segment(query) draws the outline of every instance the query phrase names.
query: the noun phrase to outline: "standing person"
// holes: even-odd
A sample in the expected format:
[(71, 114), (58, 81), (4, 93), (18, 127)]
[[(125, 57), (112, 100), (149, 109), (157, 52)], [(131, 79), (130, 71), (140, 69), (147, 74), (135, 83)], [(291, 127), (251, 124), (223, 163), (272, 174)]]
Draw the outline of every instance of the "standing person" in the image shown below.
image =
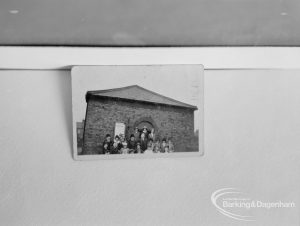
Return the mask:
[[(102, 146), (103, 148), (103, 153), (100, 154), (106, 154), (106, 152), (110, 152), (112, 148), (113, 144), (113, 140), (112, 142), (110, 134), (106, 134), (106, 136)], [(106, 149), (105, 147), (106, 144)]]
[(154, 143), (155, 141), (155, 137), (156, 139), (155, 135), (154, 128), (152, 128), (150, 133), (148, 134), (148, 138), (153, 140)]
[(134, 134), (131, 134), (130, 139), (128, 143), (128, 147), (130, 151), (130, 153), (135, 151), (136, 147), (136, 142)]
[(147, 140), (145, 133), (142, 133), (141, 136), (140, 143), (142, 152), (144, 152), (147, 148), (148, 141)]
[(149, 134), (148, 130), (146, 126), (144, 126), (142, 131), (142, 135), (144, 132), (146, 139), (148, 139), (148, 134)]
[(133, 135), (134, 135), (136, 143), (138, 140), (139, 142), (140, 137), (140, 133), (138, 127), (135, 127), (135, 130)]

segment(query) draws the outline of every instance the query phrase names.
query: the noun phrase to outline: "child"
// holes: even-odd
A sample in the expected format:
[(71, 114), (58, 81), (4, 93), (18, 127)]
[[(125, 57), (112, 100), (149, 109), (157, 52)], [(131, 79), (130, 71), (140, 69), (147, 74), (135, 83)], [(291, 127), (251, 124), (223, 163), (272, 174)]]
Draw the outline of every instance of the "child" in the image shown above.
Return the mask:
[(142, 153), (142, 151), (140, 143), (137, 143), (136, 149), (134, 153)]
[(120, 137), (120, 141), (121, 143), (125, 142), (125, 136), (122, 134), (120, 134), (119, 137)]
[(152, 152), (156, 153), (160, 153), (160, 146), (156, 145), (154, 147), (154, 151)]
[(115, 137), (115, 141), (113, 142), (117, 143), (118, 149), (118, 150), (122, 150), (121, 149), (123, 146), (120, 140), (120, 138), (117, 134)]
[(129, 152), (129, 148), (127, 148), (127, 142), (125, 142), (124, 141), (123, 146), (121, 150), (121, 154), (128, 154)]
[(152, 139), (150, 138), (148, 142), (147, 146), (150, 145), (151, 147), (153, 151), (154, 149), (154, 144)]
[(134, 151), (136, 148), (136, 143), (134, 134), (131, 134), (130, 139), (128, 145), (128, 149), (129, 147), (130, 152), (134, 152)]
[(169, 152), (174, 152), (175, 150), (174, 151), (174, 146), (170, 138), (168, 141)]
[(157, 140), (154, 144), (154, 149), (155, 153), (157, 153), (161, 152), (160, 146), (161, 147), (160, 141), (158, 138)]
[(167, 144), (164, 148), (164, 153), (169, 153), (169, 148)]
[(111, 152), (109, 153), (114, 154), (119, 154), (120, 152), (118, 151), (120, 151), (118, 147), (118, 143), (116, 142), (114, 142), (112, 148)]
[(162, 141), (161, 146), (161, 152), (165, 152), (165, 146), (167, 146), (166, 140), (165, 137)]
[(110, 150), (108, 150), (108, 143), (105, 143), (103, 147), (103, 154), (110, 154)]
[[(113, 141), (111, 141), (111, 137), (110, 134), (106, 134), (105, 141), (104, 139), (103, 146), (103, 153), (100, 154), (106, 154), (106, 152), (110, 152), (112, 148), (113, 144)], [(104, 148), (104, 147), (106, 143), (106, 148)]]
[(149, 141), (147, 149), (144, 151), (144, 154), (152, 154), (153, 153), (153, 149), (151, 144)]

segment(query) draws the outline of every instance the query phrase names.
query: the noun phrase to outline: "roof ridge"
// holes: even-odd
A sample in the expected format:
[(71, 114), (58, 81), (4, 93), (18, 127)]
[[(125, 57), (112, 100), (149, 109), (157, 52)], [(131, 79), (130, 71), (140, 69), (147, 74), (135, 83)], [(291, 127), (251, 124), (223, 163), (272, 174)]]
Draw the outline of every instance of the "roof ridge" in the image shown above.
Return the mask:
[[(85, 94), (90, 95), (96, 94), (95, 95), (104, 93), (108, 92), (119, 91), (132, 88), (135, 87), (144, 91), (150, 93), (159, 97), (162, 98), (166, 99), (172, 102), (174, 102), (181, 105), (184, 105), (180, 107), (187, 107), (197, 109), (197, 106), (192, 105), (187, 103), (182, 102), (172, 98), (165, 96), (161, 94), (147, 89), (141, 86), (137, 85), (129, 85), (131, 86), (127, 86), (116, 88), (101, 90), (97, 90), (89, 91)], [(153, 102), (148, 100), (147, 102)], [(125, 99), (127, 98), (122, 98)], [(104, 94), (103, 96), (105, 96)]]
[(141, 87), (140, 88), (153, 94), (155, 94), (159, 96), (167, 99), (178, 103), (181, 104), (188, 105), (192, 107), (196, 107), (187, 103), (182, 102), (177, 100), (163, 95), (147, 89), (143, 87), (136, 85), (137, 87)]
[(88, 91), (88, 93), (94, 93), (98, 92), (96, 93), (101, 92), (99, 93), (113, 91), (117, 91), (133, 87), (138, 86), (136, 87), (141, 87), (137, 85), (131, 85), (129, 86), (122, 87), (116, 88), (107, 89), (101, 90), (96, 90)]

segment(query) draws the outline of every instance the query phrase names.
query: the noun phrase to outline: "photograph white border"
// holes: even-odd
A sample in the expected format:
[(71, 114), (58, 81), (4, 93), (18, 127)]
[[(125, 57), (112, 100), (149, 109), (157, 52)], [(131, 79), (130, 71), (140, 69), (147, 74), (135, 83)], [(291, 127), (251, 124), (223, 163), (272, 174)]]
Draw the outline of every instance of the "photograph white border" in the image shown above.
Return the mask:
[[(202, 130), (202, 135), (200, 132), (198, 139), (202, 139), (201, 146), (200, 150), (200, 142), (199, 145), (199, 152), (184, 152), (184, 151), (169, 153), (164, 153), (142, 154), (130, 154), (122, 155), (124, 154), (108, 155), (103, 155), (99, 154), (91, 155), (78, 155), (77, 144), (77, 134), (76, 121), (72, 119), (72, 126), (73, 142), (72, 151), (74, 160), (80, 160), (84, 161), (89, 160), (102, 160), (125, 159), (144, 159), (165, 158), (169, 158), (192, 157), (200, 157), (205, 155), (205, 148), (204, 137), (205, 133), (204, 122), (205, 115), (204, 114), (204, 99), (205, 99), (204, 95), (204, 91), (205, 87), (204, 88), (205, 79), (204, 64), (184, 64), (185, 65), (191, 65), (191, 66), (195, 65), (200, 67), (203, 71), (203, 80), (201, 84), (200, 90), (202, 99), (203, 106), (202, 107), (202, 113), (203, 117), (199, 122), (204, 126), (200, 127)], [(129, 66), (178, 66), (183, 64), (166, 64), (144, 65), (123, 65), (117, 64), (119, 65), (84, 65), (84, 67), (95, 66), (122, 66), (120, 67)], [(72, 113), (73, 111), (73, 93), (74, 91), (72, 87)], [(78, 66), (71, 67), (71, 77), (72, 75), (72, 70)]]
[(140, 154), (130, 154), (122, 155), (124, 154), (110, 155), (80, 155), (74, 154), (73, 156), (75, 160), (83, 161), (96, 160), (106, 160), (125, 159), (148, 159), (167, 158), (173, 158), (192, 157), (200, 157), (205, 155), (203, 151), (203, 153), (195, 152), (175, 152), (171, 153), (167, 153)]

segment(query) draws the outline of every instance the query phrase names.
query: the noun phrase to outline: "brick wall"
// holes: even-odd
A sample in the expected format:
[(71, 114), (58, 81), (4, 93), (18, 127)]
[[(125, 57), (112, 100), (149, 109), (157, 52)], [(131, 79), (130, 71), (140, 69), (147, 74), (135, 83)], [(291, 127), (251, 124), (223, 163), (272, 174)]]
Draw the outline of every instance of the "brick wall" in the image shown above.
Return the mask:
[(125, 124), (127, 132), (126, 136), (129, 136), (133, 131), (135, 122), (145, 117), (151, 117), (157, 127), (157, 133), (159, 138), (161, 139), (165, 137), (171, 137), (175, 147), (175, 151), (186, 151), (191, 145), (191, 141), (194, 137), (194, 115), (193, 110), (184, 108), (158, 105), (149, 104), (147, 103), (131, 102), (123, 100), (101, 99), (90, 98), (87, 105), (86, 122), (84, 136), (84, 154), (96, 154), (100, 152), (102, 143), (104, 140), (107, 133), (114, 135), (114, 127), (116, 122), (121, 122)]

